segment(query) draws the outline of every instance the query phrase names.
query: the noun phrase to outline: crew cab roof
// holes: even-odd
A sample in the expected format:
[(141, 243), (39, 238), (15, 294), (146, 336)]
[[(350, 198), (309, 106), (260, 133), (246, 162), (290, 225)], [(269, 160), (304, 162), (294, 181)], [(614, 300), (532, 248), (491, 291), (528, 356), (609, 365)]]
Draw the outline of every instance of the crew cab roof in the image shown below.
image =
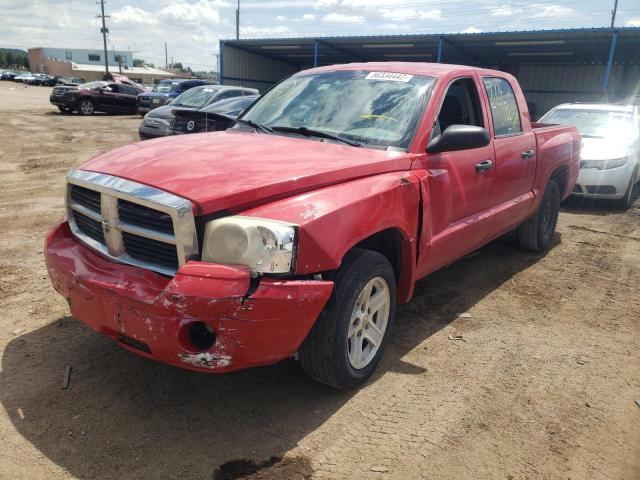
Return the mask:
[(321, 67), (305, 70), (301, 73), (322, 72), (352, 70), (379, 71), (409, 74), (427, 76), (436, 78), (458, 74), (468, 74), (472, 71), (476, 71), (483, 75), (499, 76), (504, 78), (512, 76), (505, 72), (462, 65), (436, 63), (416, 62), (366, 62), (362, 63), (354, 63), (334, 65)]

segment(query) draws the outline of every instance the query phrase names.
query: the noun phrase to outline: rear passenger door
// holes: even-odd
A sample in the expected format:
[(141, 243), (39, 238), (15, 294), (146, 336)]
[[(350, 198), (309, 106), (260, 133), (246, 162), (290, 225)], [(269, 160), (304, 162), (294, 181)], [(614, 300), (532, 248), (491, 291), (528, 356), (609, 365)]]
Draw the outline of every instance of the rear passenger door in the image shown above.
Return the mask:
[[(521, 111), (522, 106), (519, 106), (512, 86), (507, 79), (499, 77), (482, 77), (483, 85), (490, 108), (492, 121), (490, 126), (495, 150), (495, 164), (496, 186), (493, 197), (494, 236), (509, 230), (521, 222), (531, 209), (534, 197), (532, 191), (536, 170), (536, 139), (528, 124), (528, 120), (522, 118)], [(522, 124), (527, 120), (527, 125)]]
[(119, 95), (119, 101), (120, 107), (128, 112), (134, 112), (136, 108), (136, 104), (137, 96), (139, 92), (134, 87), (127, 85), (119, 85), (120, 90)]
[[(462, 255), (475, 249), (482, 245), (490, 232), (492, 199), (495, 177), (493, 145), (490, 143), (484, 147), (430, 154), (426, 156), (423, 167), (427, 168), (428, 196), (423, 197), (425, 204), (423, 210), (428, 216), (424, 218), (422, 239), (429, 244), (421, 245), (418, 273), (424, 275), (452, 262)], [(483, 110), (479, 89), (479, 78), (469, 76), (455, 79), (448, 86), (442, 98), (433, 100), (440, 103), (439, 112), (434, 123), (430, 139), (434, 139), (452, 125), (472, 125), (487, 128), (488, 116)]]

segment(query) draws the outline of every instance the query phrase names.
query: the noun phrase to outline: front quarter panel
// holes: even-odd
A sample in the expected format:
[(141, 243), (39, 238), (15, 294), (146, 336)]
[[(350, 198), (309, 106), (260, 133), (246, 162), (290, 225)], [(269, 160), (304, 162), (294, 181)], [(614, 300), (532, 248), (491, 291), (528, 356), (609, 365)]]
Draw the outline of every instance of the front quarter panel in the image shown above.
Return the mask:
[(338, 269), (345, 254), (358, 243), (376, 233), (388, 229), (396, 229), (402, 238), (398, 295), (399, 301), (406, 301), (410, 298), (414, 277), (416, 239), (419, 220), (420, 191), (418, 179), (411, 172), (393, 172), (347, 182), (291, 197), (238, 213), (244, 215), (285, 221), (297, 224), (299, 237), (295, 273), (301, 275)]

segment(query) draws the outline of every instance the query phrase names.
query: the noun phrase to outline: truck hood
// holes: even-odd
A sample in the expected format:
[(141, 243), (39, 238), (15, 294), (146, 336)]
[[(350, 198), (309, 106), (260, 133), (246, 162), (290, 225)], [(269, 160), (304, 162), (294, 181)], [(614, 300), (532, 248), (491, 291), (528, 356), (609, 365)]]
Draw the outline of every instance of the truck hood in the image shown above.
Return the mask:
[(80, 169), (117, 176), (161, 189), (190, 200), (198, 206), (197, 214), (206, 214), (261, 203), (270, 199), (370, 175), (410, 169), (412, 154), (353, 147), (334, 143), (281, 135), (269, 135), (251, 132), (225, 131), (162, 138), (128, 145), (95, 157), (82, 165)]
[(617, 139), (614, 141), (611, 139), (588, 137), (583, 137), (582, 143), (581, 156), (581, 160), (607, 160), (621, 158), (629, 154), (630, 151), (634, 142), (633, 139), (623, 140), (625, 139)]

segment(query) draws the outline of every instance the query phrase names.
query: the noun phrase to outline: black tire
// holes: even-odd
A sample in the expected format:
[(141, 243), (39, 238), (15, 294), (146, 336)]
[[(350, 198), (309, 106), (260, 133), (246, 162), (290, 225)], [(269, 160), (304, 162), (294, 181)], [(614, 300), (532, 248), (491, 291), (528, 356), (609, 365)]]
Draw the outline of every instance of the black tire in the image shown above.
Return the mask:
[(95, 109), (93, 101), (87, 98), (84, 98), (79, 102), (78, 107), (79, 112), (83, 115), (92, 115), (95, 111)]
[(622, 209), (627, 210), (632, 206), (634, 202), (636, 197), (635, 192), (636, 181), (638, 174), (638, 169), (636, 168), (633, 173), (629, 181), (629, 184), (625, 193), (624, 197), (618, 201), (619, 205)]
[(72, 112), (70, 108), (69, 107), (59, 106), (58, 107), (60, 113), (64, 114), (68, 114)]
[[(304, 372), (316, 381), (337, 389), (349, 389), (365, 382), (375, 369), (382, 355), (395, 319), (396, 289), (394, 272), (388, 260), (382, 255), (373, 251), (356, 248), (347, 254), (334, 279), (334, 293), (299, 350), (299, 360)], [(366, 366), (360, 369), (354, 369), (349, 360), (347, 337), (353, 311), (360, 294), (368, 283), (378, 277), (383, 278), (389, 288), (390, 303), (387, 324), (377, 351)]]
[(561, 196), (559, 187), (555, 180), (551, 179), (548, 183), (540, 204), (534, 215), (518, 227), (518, 242), (521, 247), (525, 249), (537, 252), (545, 252), (551, 247), (559, 213), (560, 208)]

